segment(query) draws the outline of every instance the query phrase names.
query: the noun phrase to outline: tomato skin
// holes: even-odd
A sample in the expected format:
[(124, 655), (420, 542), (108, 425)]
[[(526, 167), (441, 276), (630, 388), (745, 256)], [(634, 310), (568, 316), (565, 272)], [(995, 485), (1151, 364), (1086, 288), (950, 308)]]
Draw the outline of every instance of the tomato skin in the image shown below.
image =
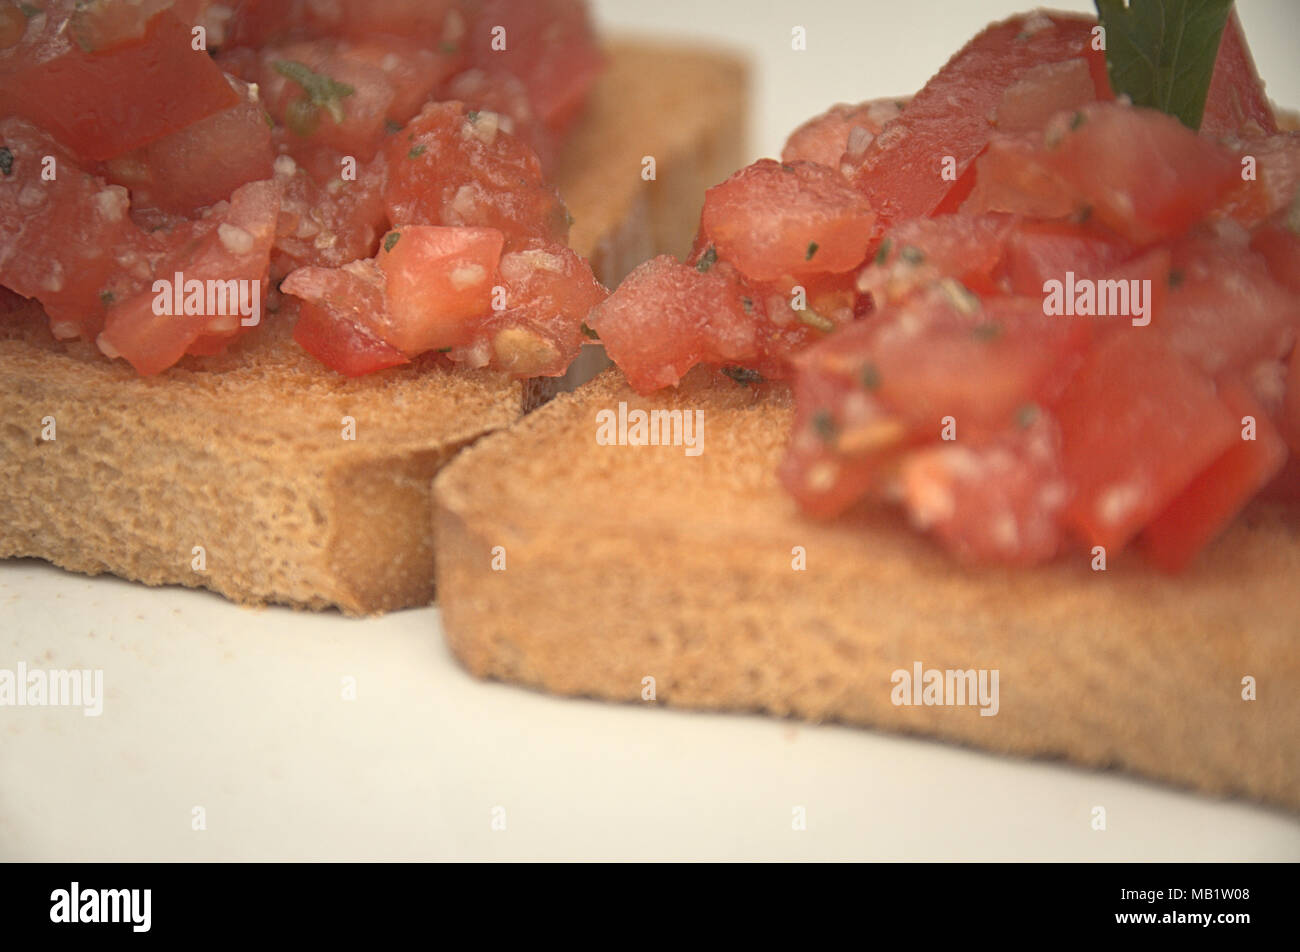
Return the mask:
[(1148, 558), (1159, 567), (1171, 572), (1183, 570), (1201, 550), (1230, 523), (1249, 501), (1281, 471), (1288, 458), (1287, 446), (1261, 406), (1245, 387), (1235, 380), (1228, 378), (1219, 381), (1218, 395), (1244, 431), (1244, 417), (1251, 416), (1255, 422), (1254, 440), (1239, 438), (1203, 471), (1158, 515), (1144, 528), (1140, 542)]
[(399, 133), (390, 137), (384, 147), (389, 173), (383, 196), (390, 222), (496, 228), (510, 240), (536, 239), (565, 243), (568, 235), (568, 213), (555, 188), (545, 183), (538, 157), (520, 140), (500, 128), (498, 117), (490, 112), (471, 116), (471, 111), (463, 102), (431, 103)]
[(491, 311), (492, 294), (505, 237), (496, 229), (411, 225), (398, 225), (384, 239), (376, 262), (386, 277), (386, 299), (385, 324), (380, 335), (388, 344), (409, 355), (465, 342), (472, 334), (473, 322)]
[(1190, 482), (1239, 438), (1237, 422), (1216, 394), (1213, 383), (1181, 356), (1175, 355), (1139, 327), (1109, 334), (1089, 355), (1054, 408), (1062, 429), (1064, 470), (1074, 493), (1065, 515), (1089, 545), (1102, 545), (1109, 551), (1117, 551), (1185, 489)]
[(942, 157), (953, 157), (958, 177), (967, 170), (996, 132), (990, 121), (1006, 92), (1028, 70), (1043, 64), (1087, 57), (1095, 19), (1063, 15), (1034, 14), (991, 25), (966, 44), (908, 104), (902, 115), (877, 136), (849, 176), (885, 225), (933, 213), (954, 184), (940, 176)]
[(1068, 270), (1081, 277), (1101, 278), (1134, 253), (1132, 244), (1105, 230), (1090, 228), (1059, 221), (1034, 221), (1021, 223), (1009, 233), (1000, 269), (1006, 277), (1013, 293), (1027, 295), (1042, 294), (1044, 283), (1049, 280), (1061, 280)]
[(25, 117), (48, 131), (85, 160), (105, 160), (121, 155), (214, 113), (234, 107), (240, 100), (208, 53), (191, 49), (190, 30), (166, 10), (151, 19), (143, 37), (100, 52), (85, 52), (73, 45), (53, 58), (27, 64), (6, 75), (0, 87), (0, 112)]
[(733, 264), (748, 278), (761, 281), (783, 277), (849, 271), (862, 262), (870, 244), (875, 215), (838, 173), (811, 162), (779, 163), (766, 158), (752, 164), (706, 192), (700, 230), (715, 247), (719, 257)]

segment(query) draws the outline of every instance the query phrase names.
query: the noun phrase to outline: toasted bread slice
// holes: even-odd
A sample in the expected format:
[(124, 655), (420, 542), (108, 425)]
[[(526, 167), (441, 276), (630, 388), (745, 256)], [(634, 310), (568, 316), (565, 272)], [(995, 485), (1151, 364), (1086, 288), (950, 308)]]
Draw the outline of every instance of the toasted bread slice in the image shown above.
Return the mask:
[[(1106, 571), (1092, 571), (1088, 559), (1074, 558), (1031, 570), (964, 568), (889, 512), (863, 511), (828, 525), (803, 518), (775, 478), (793, 414), (789, 391), (774, 384), (756, 390), (699, 368), (677, 390), (641, 398), (613, 370), (461, 454), (435, 481), (440, 609), (450, 647), (472, 673), (561, 693), (627, 701), (644, 700), (652, 677), (656, 702), (685, 707), (773, 713), (929, 734), (1001, 752), (1065, 758), (1089, 766), (1116, 766), (1173, 783), (1300, 808), (1300, 528), (1293, 511), (1253, 508), (1184, 576), (1164, 576), (1135, 557), (1114, 558)], [(977, 706), (894, 705), (893, 672), (923, 668), (999, 671), (997, 715), (982, 716)], [(701, 455), (688, 457), (683, 446), (599, 445), (597, 413), (626, 407), (702, 413)], [(1242, 700), (1246, 677), (1254, 678), (1257, 700)]]
[[(433, 595), (430, 483), (435, 472), (462, 446), (515, 420), (539, 399), (540, 390), (491, 373), (449, 369), (431, 358), (350, 381), (314, 362), (289, 337), (292, 314), (276, 314), (220, 358), (191, 359), (156, 378), (141, 378), (121, 362), (108, 362), (87, 344), (61, 345), (47, 333), (42, 315), (27, 308), (0, 320), (0, 557), (36, 556), (85, 574), (107, 572), (148, 583), (205, 586), (241, 603), (278, 602), (364, 614), (428, 603)], [(561, 162), (557, 181), (575, 219), (571, 242), (608, 286), (650, 254), (682, 251), (690, 241), (705, 188), (744, 161), (745, 67), (727, 54), (620, 42), (609, 49), (608, 67)], [(642, 181), (642, 156), (657, 159), (657, 180)], [(42, 439), (46, 418), (54, 420), (53, 440)], [(347, 417), (355, 422), (355, 439), (344, 439)]]

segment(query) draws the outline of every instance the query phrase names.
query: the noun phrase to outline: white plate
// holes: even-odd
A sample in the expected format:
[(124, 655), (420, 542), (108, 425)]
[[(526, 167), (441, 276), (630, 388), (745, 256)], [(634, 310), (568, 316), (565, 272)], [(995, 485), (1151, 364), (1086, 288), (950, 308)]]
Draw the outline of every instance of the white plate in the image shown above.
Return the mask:
[[(921, 740), (748, 716), (707, 715), (556, 699), (467, 677), (445, 648), (434, 608), (363, 621), (277, 609), (244, 611), (211, 594), (69, 575), (36, 561), (0, 562), (0, 665), (103, 670), (105, 703), (98, 718), (70, 708), (0, 707), (0, 858), (38, 860), (431, 859), (450, 858), (1217, 860), (1300, 860), (1300, 823), (1288, 814), (1186, 794), (1113, 774), (1001, 758)], [(597, 5), (604, 26), (719, 40), (752, 52), (757, 73), (757, 152), (775, 153), (791, 127), (830, 103), (912, 91), (982, 24), (1016, 9), (1013, 3), (788, 3), (611, 0)], [(1300, 106), (1300, 73), (1292, 57), (1300, 10), (1291, 0), (1247, 0), (1239, 6), (1261, 70), (1275, 99)], [(808, 30), (807, 52), (788, 49), (795, 24)], [(1107, 830), (1091, 828), (1096, 806), (1106, 808)], [(804, 808), (807, 830), (794, 830), (795, 808)], [(342, 698), (348, 678), (355, 679), (356, 700)], [(205, 830), (194, 830), (195, 808), (202, 808)]]

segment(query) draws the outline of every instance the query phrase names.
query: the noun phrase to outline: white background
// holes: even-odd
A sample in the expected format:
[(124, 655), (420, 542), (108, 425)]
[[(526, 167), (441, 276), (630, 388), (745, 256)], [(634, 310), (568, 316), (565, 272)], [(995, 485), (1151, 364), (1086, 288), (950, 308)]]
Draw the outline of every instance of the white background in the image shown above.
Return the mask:
[[(1178, 792), (1113, 774), (1000, 758), (920, 740), (747, 716), (704, 715), (549, 698), (507, 686), (476, 682), (459, 669), (442, 642), (436, 608), (362, 621), (276, 609), (244, 611), (206, 593), (79, 577), (30, 561), (0, 563), (0, 667), (103, 668), (107, 698), (99, 719), (68, 709), (0, 708), (0, 859), (161, 859), (688, 858), (1096, 860), (1300, 859), (1300, 826), (1294, 816)], [(751, 53), (756, 73), (755, 154), (774, 154), (792, 126), (831, 103), (913, 91), (986, 21), (1015, 12), (1014, 4), (981, 2), (797, 3), (618, 0), (596, 4), (604, 26), (720, 40)], [(1300, 7), (1294, 0), (1245, 0), (1240, 9), (1263, 76), (1277, 101), (1300, 106), (1300, 79), (1294, 53)], [(790, 28), (808, 29), (808, 51), (789, 50)], [(1089, 811), (1099, 804), (1107, 810), (1108, 830), (1092, 831)], [(356, 678), (358, 700), (341, 700), (344, 677)], [(807, 831), (790, 829), (795, 806), (806, 808)], [(506, 831), (491, 831), (492, 810), (505, 807)], [(195, 806), (206, 810), (206, 831), (190, 829)]]

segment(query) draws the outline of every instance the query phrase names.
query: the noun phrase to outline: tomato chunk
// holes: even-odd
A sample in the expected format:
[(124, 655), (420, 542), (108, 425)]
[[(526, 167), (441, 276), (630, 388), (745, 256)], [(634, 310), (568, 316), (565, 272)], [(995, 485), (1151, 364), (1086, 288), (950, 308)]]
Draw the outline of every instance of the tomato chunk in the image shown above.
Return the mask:
[[(168, 281), (169, 290), (154, 285), (112, 305), (97, 343), (105, 353), (126, 358), (141, 374), (155, 374), (175, 364), (194, 342), (205, 336), (233, 338), (249, 325), (242, 321), (260, 317), (265, 298), (269, 261), (280, 197), (272, 182), (253, 182), (236, 189), (229, 202), (213, 206), (210, 216), (183, 224), (165, 237), (165, 251), (155, 271), (156, 279)], [(221, 283), (226, 294), (224, 310), (209, 311), (209, 302), (220, 300), (204, 292), (197, 313), (189, 313), (190, 281)], [(176, 274), (183, 275), (186, 313), (158, 313), (159, 294), (173, 294)], [(235, 302), (245, 296), (255, 305), (256, 314), (243, 315)]]
[(1274, 113), (1254, 64), (1237, 14), (1234, 9), (1230, 14), (1222, 35), (1202, 118), (1201, 132), (1211, 136), (1272, 134), (1277, 131)]
[(387, 314), (382, 339), (411, 356), (433, 348), (449, 347), (464, 342), (471, 333), (470, 322), (491, 311), (492, 293), (505, 239), (496, 229), (408, 225), (399, 225), (385, 236), (377, 262), (386, 277)]
[(876, 136), (884, 129), (885, 125), (900, 114), (904, 106), (904, 101), (893, 99), (875, 99), (855, 105), (837, 104), (824, 113), (809, 120), (797, 128), (786, 141), (781, 157), (783, 162), (811, 161), (840, 171), (842, 158), (847, 151), (853, 160), (859, 160)]
[(497, 113), (472, 111), (460, 102), (429, 104), (401, 133), (391, 136), (384, 148), (389, 171), (384, 197), (390, 222), (495, 228), (512, 240), (535, 238), (564, 243), (568, 234), (568, 213), (555, 188), (545, 183), (538, 157), (521, 141), (502, 129)]
[(636, 268), (612, 295), (593, 310), (587, 320), (634, 388), (644, 393), (675, 384), (697, 363), (743, 363), (757, 354), (758, 338), (753, 317), (744, 310), (745, 287), (736, 271), (719, 262), (704, 270), (679, 262), (670, 256), (658, 256)]
[(783, 276), (848, 271), (862, 262), (871, 240), (874, 213), (838, 173), (811, 162), (780, 163), (767, 159), (754, 163), (706, 192), (700, 230), (715, 247), (719, 257), (735, 265), (747, 278), (769, 281)]
[(143, 37), (101, 51), (87, 52), (74, 45), (66, 45), (59, 54), (44, 58), (39, 50), (19, 64), (9, 64), (0, 86), (0, 112), (25, 117), (48, 131), (85, 160), (109, 159), (144, 145), (214, 113), (234, 107), (240, 99), (206, 51), (192, 49), (190, 30), (165, 9), (150, 20)]
[(1067, 517), (1088, 543), (1117, 551), (1157, 514), (1167, 507), (1195, 477), (1238, 440), (1238, 423), (1216, 394), (1213, 383), (1186, 361), (1137, 328), (1111, 334), (1088, 356), (1054, 409), (1062, 427), (1064, 471), (1075, 493), (1067, 508)]
[[(1191, 482), (1143, 531), (1141, 540), (1144, 551), (1155, 564), (1169, 571), (1181, 570), (1216, 536), (1222, 531), (1250, 500), (1280, 472), (1289, 456), (1287, 446), (1260, 405), (1244, 386), (1231, 379), (1220, 381), (1219, 395), (1241, 429), (1240, 437)], [(1248, 426), (1247, 416), (1253, 419), (1253, 437), (1247, 440)]]
[(341, 268), (306, 267), (292, 273), (282, 282), (281, 291), (302, 298), (293, 337), (306, 351), (331, 368), (348, 376), (358, 376), (408, 362), (408, 356), (382, 340), (374, 328), (381, 323), (385, 308), (384, 274), (371, 261), (358, 261)]
[(1093, 19), (1056, 14), (1033, 13), (990, 26), (975, 37), (942, 68), (908, 104), (906, 109), (875, 138), (850, 176), (855, 186), (864, 194), (884, 225), (932, 213), (955, 183), (944, 176), (943, 159), (951, 156), (958, 177), (965, 172), (991, 139), (996, 129), (991, 121), (1008, 90), (1031, 70), (1045, 64), (1089, 57)]

